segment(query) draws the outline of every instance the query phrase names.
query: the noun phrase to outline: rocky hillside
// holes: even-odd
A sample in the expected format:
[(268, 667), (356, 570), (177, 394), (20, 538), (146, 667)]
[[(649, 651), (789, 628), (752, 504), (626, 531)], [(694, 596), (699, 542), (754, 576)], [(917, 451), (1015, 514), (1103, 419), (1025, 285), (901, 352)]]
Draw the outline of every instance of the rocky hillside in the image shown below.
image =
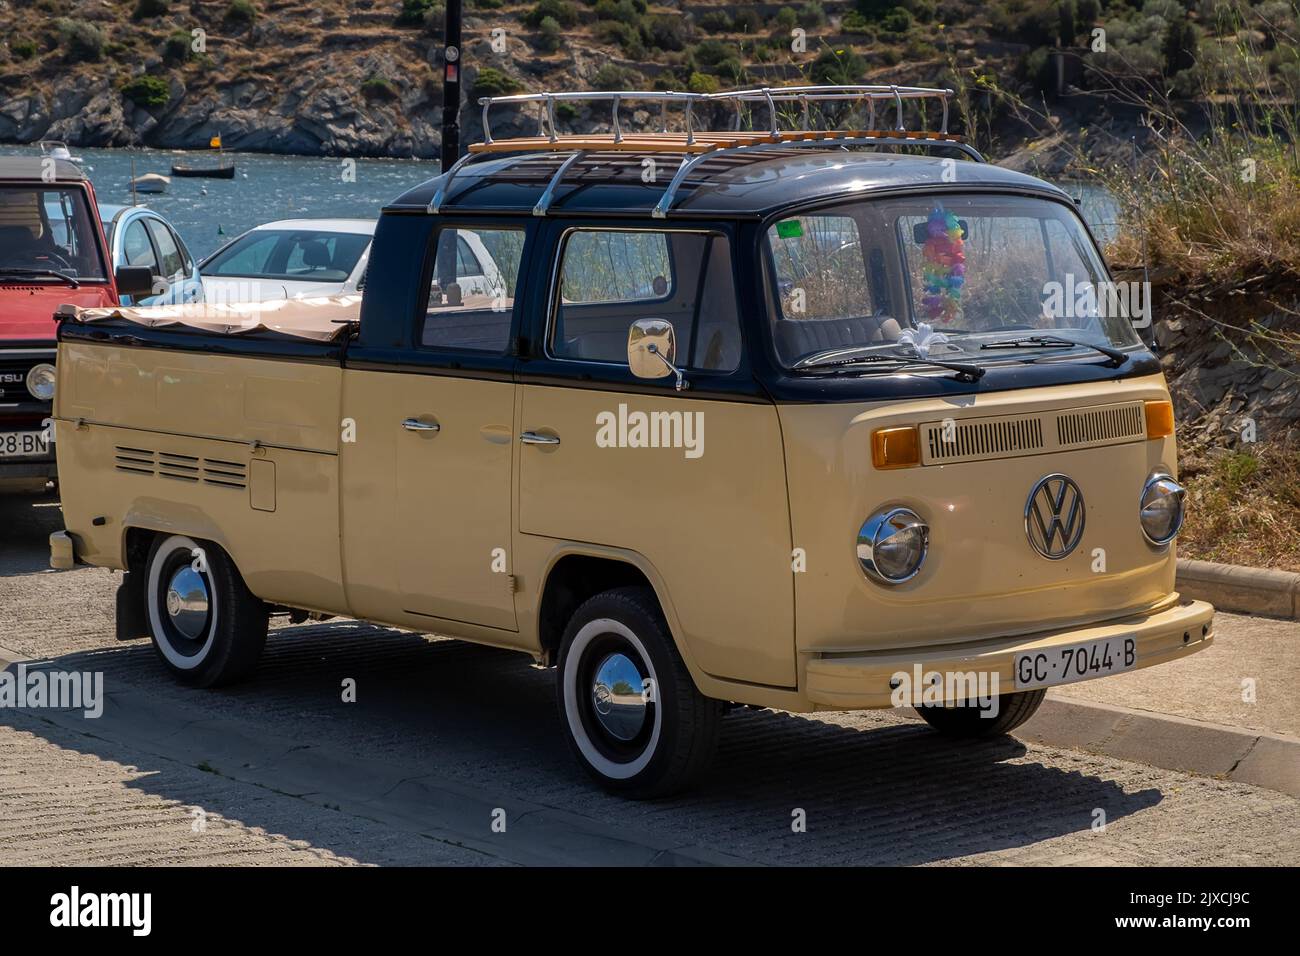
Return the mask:
[[(79, 146), (203, 147), (219, 131), (230, 148), (310, 154), (436, 156), (441, 102), (439, 55), (443, 0), (0, 0), (0, 142), (57, 138)], [(466, 0), (465, 63), (469, 97), (518, 89), (649, 86), (706, 91), (739, 83), (776, 83), (796, 80), (934, 82), (962, 81), (985, 92), (969, 102), (987, 110), (991, 86), (1013, 86), (1035, 101), (1041, 88), (1061, 83), (1047, 53), (1056, 43), (1088, 53), (1096, 24), (1105, 24), (1113, 53), (1153, 76), (1185, 77), (1201, 66), (1182, 54), (1201, 37), (1233, 38), (1214, 25), (1213, 0), (1189, 7), (1178, 0), (937, 0), (793, 0), (789, 3), (728, 3), (716, 0)], [(465, 114), (466, 137), (477, 135), (477, 109)], [(1005, 117), (990, 115), (985, 137)], [(1025, 132), (1012, 128), (1006, 152)], [(570, 114), (565, 122), (595, 119)]]

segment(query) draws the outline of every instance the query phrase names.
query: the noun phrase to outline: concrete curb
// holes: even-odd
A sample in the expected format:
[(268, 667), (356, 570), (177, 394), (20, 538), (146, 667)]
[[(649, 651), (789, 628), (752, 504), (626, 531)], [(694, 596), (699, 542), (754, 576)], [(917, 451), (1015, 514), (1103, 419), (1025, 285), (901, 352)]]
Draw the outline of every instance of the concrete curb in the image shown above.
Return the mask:
[(1178, 559), (1176, 586), (1184, 596), (1211, 602), (1219, 610), (1261, 615), (1292, 620), (1300, 620), (1300, 573), (1233, 565), (1186, 559)]
[(1086, 703), (1048, 696), (1036, 715), (1015, 734), (1025, 740), (1052, 746), (1065, 747), (1177, 771), (1233, 781), (1300, 797), (1300, 739), (1162, 714), (1090, 702)]

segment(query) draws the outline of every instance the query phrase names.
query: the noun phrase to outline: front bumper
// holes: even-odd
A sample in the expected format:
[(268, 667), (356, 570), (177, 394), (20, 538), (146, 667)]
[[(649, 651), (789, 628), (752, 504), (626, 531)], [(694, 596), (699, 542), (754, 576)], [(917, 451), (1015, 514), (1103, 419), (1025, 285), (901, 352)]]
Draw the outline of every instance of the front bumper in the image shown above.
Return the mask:
[(806, 696), (822, 710), (891, 708), (891, 681), (897, 672), (910, 673), (917, 664), (925, 671), (996, 674), (1002, 693), (1015, 691), (1014, 662), (1018, 654), (1122, 635), (1136, 638), (1137, 670), (1189, 655), (1210, 646), (1213, 640), (1213, 607), (1204, 601), (1181, 601), (1156, 612), (1134, 615), (1064, 631), (1026, 635), (961, 644), (817, 657), (806, 664)]

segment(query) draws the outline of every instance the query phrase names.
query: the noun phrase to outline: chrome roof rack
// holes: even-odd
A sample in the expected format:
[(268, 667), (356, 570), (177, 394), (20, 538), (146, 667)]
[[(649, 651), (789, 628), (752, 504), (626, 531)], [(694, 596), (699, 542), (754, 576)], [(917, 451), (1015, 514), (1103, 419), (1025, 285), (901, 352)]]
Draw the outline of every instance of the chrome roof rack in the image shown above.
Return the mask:
[[(476, 144), (450, 168), (429, 204), (429, 211), (436, 214), (449, 194), (452, 181), (467, 164), (486, 155), (524, 152), (569, 153), (555, 172), (532, 211), (538, 216), (545, 215), (566, 172), (594, 152), (674, 153), (684, 155), (680, 165), (652, 213), (657, 219), (666, 216), (688, 174), (719, 154), (738, 155), (795, 147), (906, 146), (939, 146), (957, 149), (979, 163), (984, 157), (948, 130), (950, 89), (887, 85), (840, 85), (749, 88), (715, 93), (634, 90), (533, 93), (481, 98), (484, 141)], [(576, 102), (610, 102), (611, 133), (560, 134), (556, 121), (556, 104)], [(494, 106), (537, 107), (538, 135), (496, 141), (491, 134), (491, 111)], [(817, 128), (812, 109), (817, 106), (823, 118), (828, 104), (849, 104), (849, 119), (855, 106), (866, 107), (866, 123), (862, 129)], [(619, 109), (629, 101), (659, 103), (657, 130), (649, 132), (624, 132)], [(729, 130), (718, 130), (698, 125), (702, 109), (714, 114), (718, 105), (732, 106), (734, 114)], [(744, 129), (746, 108), (755, 104), (766, 107), (768, 123), (764, 130)], [(927, 130), (925, 104), (936, 100), (942, 108), (938, 131)], [(907, 129), (905, 103), (916, 101), (922, 129)], [(893, 108), (893, 126), (877, 129), (878, 102)], [(679, 106), (680, 130), (670, 131), (670, 108)], [(788, 107), (796, 107), (797, 125), (782, 124), (793, 119)]]

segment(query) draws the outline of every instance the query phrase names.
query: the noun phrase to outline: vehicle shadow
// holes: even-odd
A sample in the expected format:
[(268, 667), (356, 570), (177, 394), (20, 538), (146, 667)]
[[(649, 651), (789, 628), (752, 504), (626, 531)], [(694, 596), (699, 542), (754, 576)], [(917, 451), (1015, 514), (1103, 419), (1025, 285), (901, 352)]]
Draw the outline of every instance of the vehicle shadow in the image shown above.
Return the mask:
[[(126, 709), (149, 707), (179, 728), (196, 721), (208, 735), (274, 736), (338, 761), (394, 766), (406, 779), (427, 778), (504, 807), (514, 798), (640, 833), (668, 834), (674, 844), (715, 851), (743, 862), (810, 865), (923, 864), (1020, 847), (1090, 829), (1098, 807), (1110, 823), (1156, 804), (1163, 798), (1158, 788), (1128, 789), (1115, 780), (1046, 764), (1014, 737), (972, 744), (948, 743), (921, 724), (881, 712), (806, 716), (743, 707), (727, 715), (717, 762), (697, 791), (666, 801), (639, 803), (604, 794), (575, 765), (563, 740), (554, 702), (553, 673), (535, 668), (520, 654), (343, 620), (275, 630), (256, 677), (237, 688), (201, 692), (180, 687), (166, 674), (147, 644), (136, 642), (60, 657), (53, 668), (103, 671), (106, 691)], [(174, 802), (193, 803), (192, 767), (147, 753), (88, 720), (81, 734), (24, 719), (23, 728), (70, 749), (137, 766), (145, 774), (128, 785)], [(375, 841), (322, 827), (326, 806), (305, 801), (291, 821), (239, 820), (367, 863), (405, 862), (376, 849)], [(240, 820), (238, 807), (223, 807), (219, 795), (205, 810)], [(344, 682), (352, 680), (356, 702), (343, 702)], [(439, 825), (437, 808), (427, 808), (431, 828)]]
[(49, 535), (63, 528), (62, 511), (56, 494), (0, 493), (0, 578), (49, 570)]

